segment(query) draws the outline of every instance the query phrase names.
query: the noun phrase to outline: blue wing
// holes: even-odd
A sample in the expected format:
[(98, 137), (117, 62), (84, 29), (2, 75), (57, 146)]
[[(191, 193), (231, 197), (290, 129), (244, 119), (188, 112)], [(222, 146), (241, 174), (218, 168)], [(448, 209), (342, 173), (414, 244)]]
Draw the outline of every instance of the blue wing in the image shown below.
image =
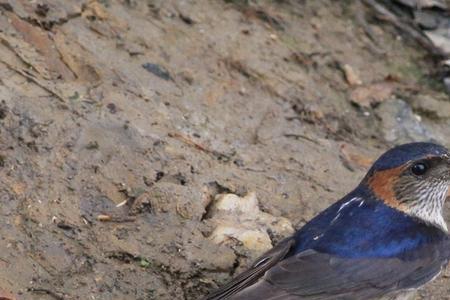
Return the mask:
[(235, 299), (309, 299), (313, 300), (344, 299), (368, 299), (394, 291), (421, 286), (437, 275), (450, 256), (450, 244), (448, 235), (439, 229), (416, 220), (384, 204), (359, 190), (356, 197), (352, 193), (328, 208), (300, 229), (294, 236), (283, 241), (259, 259), (249, 269), (209, 296), (204, 300)]

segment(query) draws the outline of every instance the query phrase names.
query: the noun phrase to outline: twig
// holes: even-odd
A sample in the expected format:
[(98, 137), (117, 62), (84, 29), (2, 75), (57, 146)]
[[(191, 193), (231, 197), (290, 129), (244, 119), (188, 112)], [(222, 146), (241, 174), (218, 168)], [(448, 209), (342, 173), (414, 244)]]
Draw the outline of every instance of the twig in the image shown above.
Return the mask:
[(320, 142), (317, 141), (307, 136), (300, 134), (284, 134), (284, 136), (288, 138), (303, 139), (313, 143), (317, 145), (321, 145)]
[(191, 146), (199, 150), (212, 155), (220, 160), (226, 161), (230, 160), (230, 156), (223, 153), (219, 152), (218, 151), (209, 149), (202, 145), (183, 135), (179, 133), (169, 133), (168, 136), (179, 140), (186, 144)]
[(101, 222), (110, 222), (121, 223), (132, 222), (136, 221), (136, 218), (130, 217), (113, 216), (102, 214), (101, 214), (97, 216), (97, 220)]
[(53, 291), (49, 289), (43, 288), (35, 288), (31, 287), (27, 289), (29, 292), (36, 293), (40, 293), (49, 295), (58, 300), (65, 300), (70, 299), (64, 294), (59, 292)]

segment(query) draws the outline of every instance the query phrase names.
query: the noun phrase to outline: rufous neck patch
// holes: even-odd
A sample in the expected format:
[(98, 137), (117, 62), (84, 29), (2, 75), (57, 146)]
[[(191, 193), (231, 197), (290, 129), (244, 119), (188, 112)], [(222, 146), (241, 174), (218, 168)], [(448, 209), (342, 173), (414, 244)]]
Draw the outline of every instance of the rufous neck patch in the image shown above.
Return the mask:
[(384, 202), (389, 206), (399, 209), (400, 208), (400, 204), (395, 194), (394, 186), (400, 175), (404, 170), (405, 166), (400, 166), (400, 167), (379, 171), (374, 172), (368, 180), (368, 187), (372, 190), (376, 197)]

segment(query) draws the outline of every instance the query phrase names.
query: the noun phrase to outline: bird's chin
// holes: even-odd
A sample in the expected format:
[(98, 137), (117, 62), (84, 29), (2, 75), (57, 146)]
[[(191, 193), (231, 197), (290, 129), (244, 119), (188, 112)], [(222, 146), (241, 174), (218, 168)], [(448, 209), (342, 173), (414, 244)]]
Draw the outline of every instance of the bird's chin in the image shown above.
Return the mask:
[(447, 225), (443, 217), (442, 212), (443, 211), (428, 211), (428, 212), (422, 209), (416, 209), (412, 208), (409, 210), (405, 210), (404, 212), (409, 215), (422, 221), (425, 223), (436, 227), (447, 233), (448, 231)]
[[(417, 190), (416, 194), (410, 193), (408, 196), (409, 201), (400, 201), (401, 205), (399, 205), (398, 209), (411, 216), (417, 218), (427, 224), (437, 227), (446, 232), (448, 232), (447, 225), (443, 216), (444, 204), (446, 199), (450, 197), (449, 183), (445, 181), (441, 181), (436, 184), (428, 186), (422, 186), (422, 188)], [(425, 193), (420, 191), (426, 191)]]

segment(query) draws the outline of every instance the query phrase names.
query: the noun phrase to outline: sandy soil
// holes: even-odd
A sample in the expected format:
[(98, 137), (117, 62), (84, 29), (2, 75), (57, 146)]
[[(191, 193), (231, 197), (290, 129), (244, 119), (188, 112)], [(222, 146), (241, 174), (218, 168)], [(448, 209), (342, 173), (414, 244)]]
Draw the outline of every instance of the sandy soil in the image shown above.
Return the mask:
[[(12, 0), (0, 4), (0, 238), (0, 296), (19, 299), (197, 299), (241, 270), (259, 254), (234, 239), (217, 245), (210, 237), (215, 223), (210, 208), (216, 194), (231, 193), (242, 196), (255, 191), (261, 212), (289, 220), (296, 228), (355, 187), (375, 157), (393, 144), (416, 140), (434, 140), (450, 147), (450, 101), (436, 75), (434, 63), (424, 50), (390, 26), (374, 19), (372, 12), (358, 1), (249, 1), (167, 0), (37, 1)], [(420, 294), (417, 299), (450, 299), (449, 270)], [(283, 235), (274, 233), (269, 235), (275, 243)]]

